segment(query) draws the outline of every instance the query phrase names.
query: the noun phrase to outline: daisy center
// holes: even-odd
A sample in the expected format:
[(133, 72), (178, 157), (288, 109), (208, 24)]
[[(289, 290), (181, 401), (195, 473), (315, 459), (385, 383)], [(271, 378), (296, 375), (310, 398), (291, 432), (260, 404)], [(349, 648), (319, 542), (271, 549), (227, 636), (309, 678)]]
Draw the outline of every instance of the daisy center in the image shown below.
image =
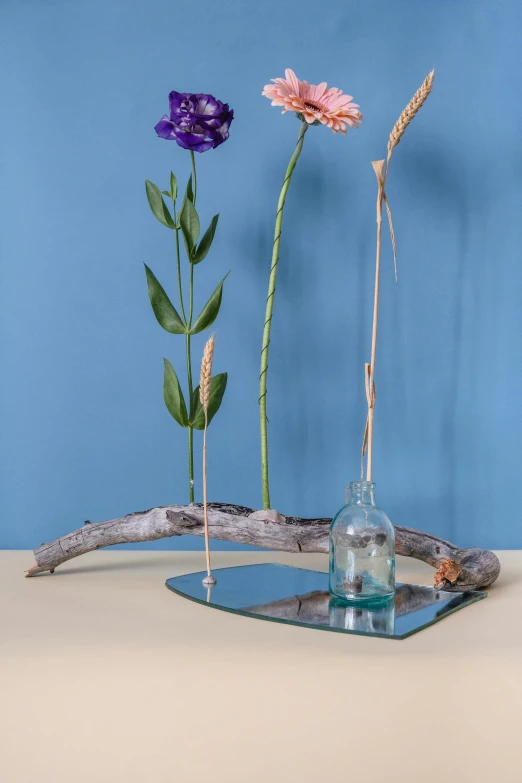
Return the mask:
[(322, 107), (315, 103), (309, 100), (305, 100), (304, 103), (305, 107), (310, 110), (315, 112), (319, 112), (323, 110)]

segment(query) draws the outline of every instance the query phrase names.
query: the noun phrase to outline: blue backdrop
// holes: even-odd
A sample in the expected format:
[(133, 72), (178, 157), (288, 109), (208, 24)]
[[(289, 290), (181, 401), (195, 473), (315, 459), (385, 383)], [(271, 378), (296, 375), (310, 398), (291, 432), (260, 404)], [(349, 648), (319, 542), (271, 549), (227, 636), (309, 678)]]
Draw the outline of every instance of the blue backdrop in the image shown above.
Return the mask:
[[(199, 157), (199, 205), (205, 224), (216, 210), (222, 215), (212, 253), (195, 274), (198, 306), (230, 268), (218, 324), (215, 371), (229, 371), (229, 387), (209, 435), (209, 497), (259, 507), (261, 501), (257, 397), (260, 348), (276, 199), (299, 126), (291, 115), (282, 116), (261, 94), (264, 84), (290, 67), (313, 84), (324, 80), (355, 96), (366, 118), (361, 128), (344, 137), (319, 126), (308, 133), (287, 202), (272, 341), (268, 397), (272, 502), (280, 512), (306, 516), (331, 515), (343, 502), (345, 484), (357, 477), (365, 410), (362, 366), (369, 358), (374, 258), (375, 178), (369, 161), (385, 156), (387, 136), (399, 114), (432, 66), (436, 68), (435, 90), (394, 155), (388, 186), (398, 244), (399, 284), (395, 285), (389, 237), (384, 231), (381, 326), (378, 352), (375, 472), (379, 501), (396, 523), (421, 528), (468, 546), (522, 547), (522, 529), (517, 504), (522, 471), (521, 430), (521, 157), (522, 105), (515, 86), (522, 67), (521, 3), (466, 0), (460, 2), (329, 0), (319, 6), (307, 0), (195, 2), (191, 0), (4, 0), (0, 7), (1, 159), (1, 547), (32, 547), (83, 524), (162, 504), (186, 501), (186, 434), (172, 421), (162, 402), (163, 355), (183, 370), (184, 339), (164, 333), (154, 319), (145, 291), (144, 261), (171, 292), (175, 283), (172, 235), (152, 217), (143, 192), (146, 177), (166, 188), (171, 167), (184, 182), (189, 174), (188, 152), (157, 138), (152, 127), (166, 110), (169, 90), (211, 92), (232, 105), (236, 115), (228, 143)], [(174, 539), (155, 546), (191, 548), (200, 541)], [(197, 365), (206, 334), (194, 340)], [(196, 437), (199, 481), (200, 436)]]

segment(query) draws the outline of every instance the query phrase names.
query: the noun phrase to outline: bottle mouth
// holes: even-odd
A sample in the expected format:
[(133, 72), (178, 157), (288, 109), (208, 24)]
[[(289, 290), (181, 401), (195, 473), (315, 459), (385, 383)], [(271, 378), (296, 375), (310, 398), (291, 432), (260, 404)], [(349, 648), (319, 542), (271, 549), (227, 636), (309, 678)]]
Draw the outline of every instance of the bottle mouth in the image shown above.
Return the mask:
[(352, 492), (369, 492), (375, 490), (375, 482), (371, 481), (359, 480), (358, 481), (354, 481), (350, 483), (350, 488)]

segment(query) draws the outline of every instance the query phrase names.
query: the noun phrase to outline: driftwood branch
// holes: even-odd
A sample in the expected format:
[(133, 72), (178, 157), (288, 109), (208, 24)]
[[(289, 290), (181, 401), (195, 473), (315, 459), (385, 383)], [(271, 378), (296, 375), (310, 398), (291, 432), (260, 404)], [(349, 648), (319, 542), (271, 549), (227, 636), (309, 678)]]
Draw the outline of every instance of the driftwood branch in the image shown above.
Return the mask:
[[(199, 503), (186, 506), (174, 505), (131, 514), (119, 519), (93, 524), (87, 523), (81, 528), (34, 550), (36, 564), (25, 573), (28, 577), (42, 572), (51, 571), (68, 560), (91, 551), (116, 544), (141, 542), (186, 534), (204, 535), (203, 507)], [(304, 519), (282, 515), (274, 511), (255, 511), (245, 507), (212, 502), (208, 506), (210, 538), (259, 546), (270, 549), (292, 552), (327, 553), (330, 519)], [(422, 560), (437, 569), (435, 576), (435, 586), (440, 589), (457, 592), (485, 587), (493, 583), (500, 573), (500, 564), (493, 552), (481, 549), (462, 549), (451, 543), (421, 531), (395, 526), (397, 554)]]

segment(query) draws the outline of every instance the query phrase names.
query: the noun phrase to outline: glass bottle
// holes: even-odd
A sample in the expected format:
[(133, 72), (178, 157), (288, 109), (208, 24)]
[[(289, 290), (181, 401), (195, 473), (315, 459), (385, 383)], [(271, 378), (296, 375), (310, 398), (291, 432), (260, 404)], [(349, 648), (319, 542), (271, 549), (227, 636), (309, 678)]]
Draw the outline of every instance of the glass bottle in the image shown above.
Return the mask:
[(354, 603), (382, 600), (393, 596), (395, 591), (395, 533), (393, 525), (387, 516), (375, 503), (374, 491), (375, 483), (366, 481), (355, 481), (350, 484), (350, 499), (347, 505), (342, 507), (332, 521), (330, 532), (330, 593), (335, 597)]

